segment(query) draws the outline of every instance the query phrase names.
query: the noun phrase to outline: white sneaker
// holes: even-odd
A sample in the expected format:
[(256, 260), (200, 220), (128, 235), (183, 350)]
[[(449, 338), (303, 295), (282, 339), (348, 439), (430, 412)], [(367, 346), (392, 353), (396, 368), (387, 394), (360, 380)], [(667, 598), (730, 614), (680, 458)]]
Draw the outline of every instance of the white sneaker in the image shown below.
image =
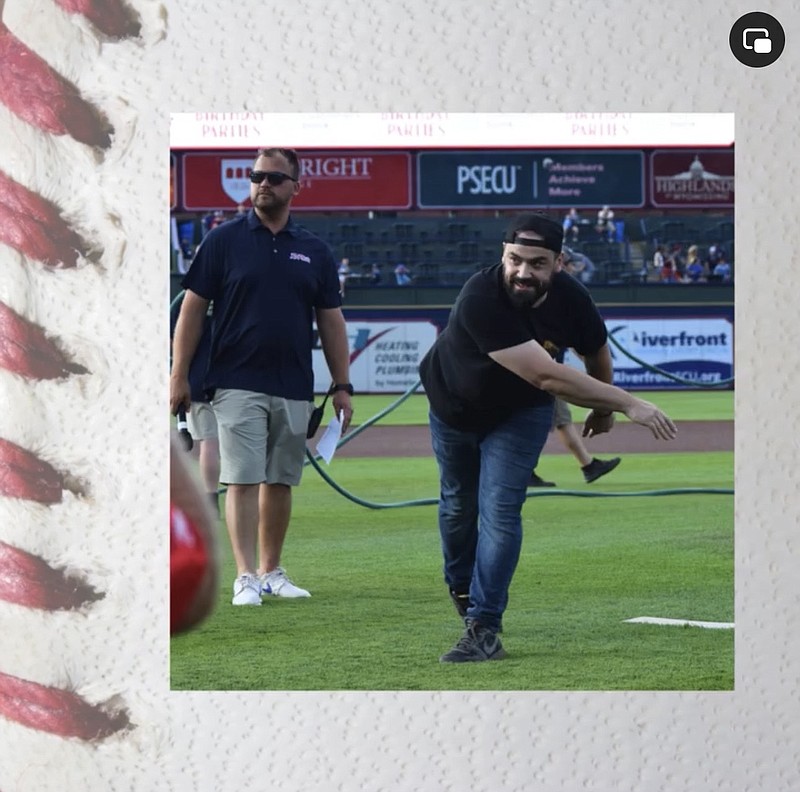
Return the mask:
[(233, 595), (232, 604), (238, 606), (261, 606), (260, 586), (260, 582), (257, 576), (249, 574), (245, 574), (236, 578), (233, 585)]
[(302, 598), (311, 596), (309, 592), (293, 584), (286, 574), (282, 566), (277, 568), (261, 576), (260, 580), (261, 586), (261, 594), (265, 595), (289, 598)]

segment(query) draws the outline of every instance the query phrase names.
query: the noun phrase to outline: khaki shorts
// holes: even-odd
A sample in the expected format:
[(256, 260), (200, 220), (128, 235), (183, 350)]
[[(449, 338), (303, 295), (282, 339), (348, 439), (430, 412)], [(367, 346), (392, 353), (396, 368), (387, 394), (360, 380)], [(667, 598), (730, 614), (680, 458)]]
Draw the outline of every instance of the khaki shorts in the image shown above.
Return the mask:
[(561, 399), (556, 397), (554, 402), (553, 427), (559, 428), (572, 423), (572, 417), (569, 405), (568, 403)]
[(209, 403), (203, 402), (192, 402), (191, 406), (186, 415), (188, 429), (194, 440), (205, 440), (216, 439), (218, 435), (217, 423), (213, 409)]
[(289, 400), (250, 391), (231, 389), (218, 389), (214, 395), (213, 406), (218, 426), (221, 464), (220, 482), (224, 484), (256, 484), (262, 482), (295, 486), (301, 482), (305, 452), (307, 427), (313, 403), (308, 401)]

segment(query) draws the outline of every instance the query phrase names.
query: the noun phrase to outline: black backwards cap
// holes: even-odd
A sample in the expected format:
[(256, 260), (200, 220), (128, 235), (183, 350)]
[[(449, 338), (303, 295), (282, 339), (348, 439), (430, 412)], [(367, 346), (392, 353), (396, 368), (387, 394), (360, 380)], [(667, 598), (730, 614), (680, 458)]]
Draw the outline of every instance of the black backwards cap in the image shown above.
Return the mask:
[[(521, 214), (514, 218), (508, 225), (504, 238), (505, 243), (518, 244), (549, 249), (556, 253), (560, 253), (562, 249), (563, 235), (563, 229), (562, 224), (539, 212)], [(543, 238), (539, 240), (526, 238), (518, 238), (517, 234), (523, 231), (531, 231)]]

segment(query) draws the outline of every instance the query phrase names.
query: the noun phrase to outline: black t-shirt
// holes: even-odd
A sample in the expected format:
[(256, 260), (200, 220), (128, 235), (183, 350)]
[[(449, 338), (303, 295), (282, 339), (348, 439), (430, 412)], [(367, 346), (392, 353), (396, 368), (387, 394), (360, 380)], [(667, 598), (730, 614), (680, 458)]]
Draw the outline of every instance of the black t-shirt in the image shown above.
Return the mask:
[(447, 325), (420, 364), (420, 375), (433, 412), (448, 425), (467, 430), (486, 431), (500, 423), (516, 409), (551, 404), (553, 397), (492, 360), (488, 353), (522, 344), (534, 338), (554, 359), (563, 359), (564, 350), (572, 348), (581, 355), (593, 354), (607, 342), (607, 333), (604, 323), (586, 288), (564, 271), (554, 274), (546, 299), (536, 308), (517, 308), (508, 297), (503, 281), (503, 265), (499, 264), (474, 274), (465, 284), (452, 309)]

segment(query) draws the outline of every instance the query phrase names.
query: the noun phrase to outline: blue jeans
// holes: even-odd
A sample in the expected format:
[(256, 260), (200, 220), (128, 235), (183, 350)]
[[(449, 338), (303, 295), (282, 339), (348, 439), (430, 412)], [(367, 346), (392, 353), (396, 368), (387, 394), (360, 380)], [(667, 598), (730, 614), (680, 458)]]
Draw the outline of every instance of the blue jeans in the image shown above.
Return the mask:
[(499, 630), (507, 604), (509, 587), (518, 562), (522, 541), (521, 509), (526, 498), (526, 489), (552, 425), (553, 406), (547, 406), (521, 409), (487, 434), (456, 429), (444, 423), (431, 410), (429, 418), (433, 449), (440, 471), (439, 527), (444, 560), (444, 579), (450, 588), (460, 593), (469, 592), (470, 605), (466, 616), (493, 630)]

